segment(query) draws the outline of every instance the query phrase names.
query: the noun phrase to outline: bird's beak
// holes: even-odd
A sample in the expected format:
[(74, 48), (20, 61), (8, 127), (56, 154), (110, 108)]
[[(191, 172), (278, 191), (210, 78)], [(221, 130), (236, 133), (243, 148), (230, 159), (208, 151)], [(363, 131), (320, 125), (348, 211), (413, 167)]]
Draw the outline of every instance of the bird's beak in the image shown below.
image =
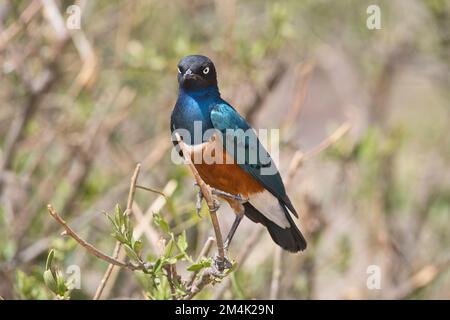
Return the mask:
[(183, 81), (187, 80), (194, 79), (198, 76), (192, 72), (191, 69), (188, 69), (184, 72), (183, 77)]

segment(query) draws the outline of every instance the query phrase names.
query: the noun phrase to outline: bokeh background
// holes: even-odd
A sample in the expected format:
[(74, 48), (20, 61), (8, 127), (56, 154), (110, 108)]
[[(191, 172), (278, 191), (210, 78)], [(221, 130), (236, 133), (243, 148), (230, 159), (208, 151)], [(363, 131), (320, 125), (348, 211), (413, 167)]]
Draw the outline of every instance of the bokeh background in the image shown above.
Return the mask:
[[(307, 251), (295, 255), (279, 251), (263, 227), (244, 220), (228, 254), (239, 263), (239, 269), (224, 282), (201, 292), (199, 298), (364, 299), (387, 298), (403, 299), (450, 298), (450, 131), (450, 2), (445, 0), (349, 1), (176, 0), (172, 1), (78, 1), (81, 12), (81, 29), (71, 31), (64, 26), (71, 13), (65, 12), (74, 1), (1, 1), (0, 6), (0, 297), (11, 299), (40, 299), (53, 297), (43, 285), (42, 274), (49, 249), (54, 248), (59, 266), (79, 265), (81, 272), (81, 290), (75, 290), (72, 298), (91, 299), (108, 265), (92, 256), (72, 240), (60, 236), (61, 228), (47, 215), (46, 204), (51, 202), (77, 232), (108, 254), (112, 252), (115, 241), (103, 212), (111, 212), (117, 202), (125, 207), (130, 177), (137, 162), (143, 163), (139, 184), (165, 191), (168, 200), (138, 189), (133, 210), (149, 217), (156, 210), (168, 220), (176, 233), (186, 230), (191, 254), (196, 255), (207, 237), (213, 234), (206, 209), (200, 219), (195, 212), (195, 192), (192, 175), (186, 167), (172, 164), (169, 117), (177, 96), (177, 61), (186, 54), (200, 53), (211, 57), (216, 64), (222, 96), (246, 116), (255, 128), (280, 128), (281, 147), (279, 169), (289, 182), (288, 193), (300, 213), (299, 225), (310, 242)], [(144, 298), (135, 274), (124, 270), (115, 273), (104, 298)], [(148, 253), (157, 250), (158, 233), (146, 219), (136, 222)], [(368, 5), (375, 4), (381, 8), (381, 30), (369, 30), (366, 25)], [(381, 289), (370, 291), (367, 285), (371, 265), (380, 267)], [(218, 214), (224, 234), (235, 218), (225, 204)]]

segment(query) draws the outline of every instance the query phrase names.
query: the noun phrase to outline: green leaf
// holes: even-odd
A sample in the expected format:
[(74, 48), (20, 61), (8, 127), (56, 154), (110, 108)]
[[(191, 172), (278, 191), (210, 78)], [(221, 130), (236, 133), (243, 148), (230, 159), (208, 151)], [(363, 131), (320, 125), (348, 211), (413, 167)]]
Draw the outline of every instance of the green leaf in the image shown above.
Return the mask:
[(139, 261), (140, 259), (138, 255), (136, 253), (129, 245), (125, 244), (124, 243), (124, 248), (129, 258), (135, 261)]
[(157, 259), (155, 262), (155, 264), (153, 268), (153, 272), (156, 273), (160, 271), (162, 263), (162, 260), (161, 259)]
[(168, 264), (173, 265), (171, 264), (176, 264), (177, 260), (176, 258), (169, 258), (165, 260), (165, 263)]
[(58, 293), (60, 296), (64, 296), (65, 292), (67, 291), (67, 287), (65, 281), (65, 280), (62, 274), (58, 271), (56, 275), (57, 295)]
[(133, 247), (133, 248), (137, 255), (140, 255), (142, 250), (142, 241), (140, 240), (138, 240), (134, 242)]
[(167, 258), (171, 256), (173, 252), (174, 246), (174, 240), (172, 239), (171, 238), (166, 246), (164, 251), (163, 256)]
[(114, 228), (118, 231), (120, 230), (120, 226), (118, 225), (117, 224), (116, 220), (108, 214), (106, 212), (105, 214), (106, 216), (110, 221)]
[(181, 260), (185, 258), (186, 256), (186, 254), (185, 253), (181, 253), (177, 255), (174, 257), (174, 258), (178, 260)]
[(162, 216), (158, 214), (154, 214), (153, 217), (154, 218), (153, 220), (156, 225), (161, 228), (162, 231), (167, 234), (170, 232), (169, 224), (168, 223)]
[(189, 271), (198, 271), (204, 268), (207, 268), (211, 266), (212, 262), (210, 258), (202, 258), (200, 262), (196, 263), (195, 263), (191, 265), (186, 269)]
[(178, 238), (178, 240), (177, 242), (179, 250), (183, 252), (183, 254), (186, 250), (188, 246), (186, 238), (186, 231), (184, 230)]
[(126, 238), (120, 233), (119, 232), (115, 232), (111, 234), (114, 238), (123, 244), (127, 244), (128, 242)]
[(55, 280), (51, 270), (49, 269), (48, 269), (44, 272), (43, 276), (45, 285), (53, 292), (57, 294), (58, 290), (57, 286), (57, 282)]
[(120, 206), (117, 204), (116, 203), (114, 219), (115, 220), (115, 224), (120, 228), (123, 224), (123, 215), (121, 211)]
[(232, 268), (227, 269), (225, 273), (225, 275), (227, 275), (235, 271), (237, 267), (237, 262), (233, 260), (234, 261), (231, 261), (232, 266), (230, 267)]
[(45, 269), (47, 270), (51, 269), (52, 263), (54, 256), (54, 250), (52, 249), (49, 253), (46, 261), (46, 265)]

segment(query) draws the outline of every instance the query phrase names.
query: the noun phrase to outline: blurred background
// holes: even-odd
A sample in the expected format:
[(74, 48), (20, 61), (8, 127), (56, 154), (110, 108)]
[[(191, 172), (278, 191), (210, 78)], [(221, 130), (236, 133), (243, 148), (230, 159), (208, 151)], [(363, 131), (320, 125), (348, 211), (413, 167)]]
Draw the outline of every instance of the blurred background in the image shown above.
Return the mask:
[[(195, 256), (213, 231), (206, 209), (200, 218), (196, 216), (194, 179), (186, 167), (172, 164), (169, 117), (177, 96), (177, 63), (184, 55), (197, 53), (207, 55), (215, 62), (222, 95), (257, 128), (279, 128), (281, 145), (279, 169), (287, 181), (288, 194), (300, 213), (299, 225), (310, 242), (307, 251), (295, 255), (279, 251), (264, 228), (246, 219), (238, 230), (228, 255), (239, 263), (239, 269), (220, 284), (205, 289), (198, 297), (208, 299), (276, 298), (285, 299), (450, 299), (450, 102), (450, 0), (346, 1), (177, 0), (173, 1), (22, 1), (2, 0), (0, 4), (0, 294), (4, 299), (43, 299), (53, 297), (43, 285), (42, 274), (49, 249), (54, 248), (56, 261), (64, 268), (76, 264), (81, 270), (81, 290), (74, 290), (72, 298), (91, 299), (108, 265), (92, 256), (72, 240), (60, 236), (61, 229), (47, 213), (46, 204), (51, 202), (74, 230), (109, 255), (115, 244), (104, 211), (111, 212), (117, 203), (125, 207), (130, 177), (137, 162), (143, 163), (139, 184), (165, 191), (167, 198), (138, 189), (134, 209), (142, 219), (136, 221), (148, 253), (157, 250), (158, 232), (152, 227), (151, 214), (157, 211), (168, 220), (175, 233), (186, 230), (190, 252)], [(124, 270), (116, 272), (105, 290), (104, 298), (144, 298), (135, 274)], [(381, 14), (381, 30), (370, 30), (366, 25), (368, 5), (378, 4)], [(218, 211), (223, 234), (227, 232), (234, 218), (226, 204)], [(381, 272), (380, 288), (367, 287), (372, 265)], [(77, 29), (77, 12), (81, 19)]]

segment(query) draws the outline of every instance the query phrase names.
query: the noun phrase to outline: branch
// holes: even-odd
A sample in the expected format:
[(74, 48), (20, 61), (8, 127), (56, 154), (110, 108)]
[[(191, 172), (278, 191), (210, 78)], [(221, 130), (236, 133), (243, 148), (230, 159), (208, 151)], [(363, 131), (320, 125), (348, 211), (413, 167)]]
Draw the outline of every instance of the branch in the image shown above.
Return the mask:
[(245, 115), (245, 117), (249, 123), (253, 123), (255, 117), (262, 107), (264, 106), (264, 102), (280, 82), (285, 74), (287, 68), (285, 64), (280, 61), (276, 66), (273, 73), (270, 76), (266, 84), (262, 90), (257, 91), (253, 102), (252, 102)]
[[(215, 238), (209, 237), (205, 243), (196, 261), (196, 263), (199, 263), (200, 262), (202, 258), (207, 256), (211, 248)], [(196, 271), (192, 272), (189, 279), (187, 283), (187, 286), (190, 287), (192, 286), (199, 271)]]
[(202, 277), (195, 282), (193, 284), (191, 288), (189, 294), (182, 300), (190, 300), (196, 295), (207, 285), (212, 282), (214, 278), (216, 275), (213, 269), (212, 268), (208, 268), (203, 272)]
[(335, 143), (340, 139), (350, 130), (351, 126), (350, 122), (344, 122), (330, 135), (324, 140), (307, 153), (304, 153), (298, 149), (295, 153), (289, 165), (288, 173), (287, 174), (286, 185), (289, 185), (293, 178), (296, 172), (306, 159), (308, 160), (316, 156), (328, 148)]
[(273, 263), (272, 278), (270, 290), (270, 298), (271, 300), (275, 300), (277, 299), (279, 294), (280, 282), (282, 270), (282, 262), (283, 250), (281, 247), (277, 247), (273, 258)]
[(146, 267), (139, 265), (135, 265), (131, 263), (127, 263), (119, 261), (115, 258), (105, 254), (83, 239), (66, 223), (53, 207), (51, 204), (48, 204), (47, 207), (49, 213), (64, 229), (63, 235), (67, 235), (71, 237), (76, 241), (90, 253), (98, 258), (107, 262), (113, 265), (129, 269), (133, 271), (136, 270), (144, 270)]
[[(135, 169), (132, 177), (130, 183), (130, 185), (125, 214), (129, 215), (132, 211), (132, 207), (136, 186), (137, 179), (140, 171), (141, 165), (142, 164), (138, 163)], [(101, 296), (106, 284), (110, 277), (115, 265), (114, 264), (110, 264), (107, 269), (99, 285), (93, 298), (94, 300), (98, 300)], [(114, 259), (118, 259), (122, 247), (121, 243), (117, 240), (113, 255)]]
[(161, 191), (152, 188), (139, 185), (134, 186), (138, 189), (140, 189), (155, 193), (161, 195), (165, 198), (167, 198), (167, 195), (166, 195)]
[[(237, 271), (246, 261), (255, 246), (266, 229), (262, 227), (255, 229), (243, 245), (241, 249), (237, 255), (239, 263), (236, 267), (235, 271)], [(223, 280), (218, 289), (213, 295), (212, 300), (217, 300), (221, 298), (224, 293), (231, 283), (231, 278), (229, 277)]]
[(175, 133), (176, 138), (180, 147), (185, 161), (188, 166), (193, 174), (197, 184), (199, 187), (206, 201), (215, 233), (216, 240), (218, 251), (219, 264), (218, 268), (221, 273), (224, 269), (225, 254), (224, 249), (223, 240), (218, 221), (216, 212), (217, 208), (213, 196), (212, 191), (210, 186), (203, 181), (194, 165), (188, 155), (189, 153), (186, 149), (185, 145), (178, 133)]

